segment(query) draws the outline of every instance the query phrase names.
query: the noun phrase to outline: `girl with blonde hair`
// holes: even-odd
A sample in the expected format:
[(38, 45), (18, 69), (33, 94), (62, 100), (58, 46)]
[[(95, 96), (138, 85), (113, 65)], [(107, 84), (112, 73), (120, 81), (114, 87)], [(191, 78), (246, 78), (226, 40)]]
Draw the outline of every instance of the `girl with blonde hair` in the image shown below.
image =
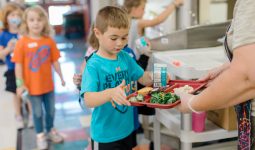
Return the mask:
[[(63, 78), (59, 62), (60, 54), (55, 42), (51, 37), (52, 30), (48, 20), (47, 14), (43, 8), (39, 6), (34, 6), (27, 9), (24, 14), (23, 18), (23, 22), (21, 26), (21, 33), (24, 35), (17, 42), (14, 52), (13, 60), (16, 64), (15, 69), (16, 73), (17, 93), (19, 96), (26, 90), (28, 91), (33, 110), (33, 116), (34, 120), (35, 130), (37, 134), (37, 147), (40, 149), (47, 149), (48, 145), (46, 136), (44, 132), (43, 122), (43, 118), (45, 118), (45, 123), (47, 136), (52, 142), (57, 143), (62, 142), (63, 138), (54, 128), (55, 103), (54, 94), (54, 88), (51, 65), (53, 66), (60, 78), (63, 86), (65, 86), (65, 82)], [(43, 106), (45, 111), (45, 114), (43, 114)]]

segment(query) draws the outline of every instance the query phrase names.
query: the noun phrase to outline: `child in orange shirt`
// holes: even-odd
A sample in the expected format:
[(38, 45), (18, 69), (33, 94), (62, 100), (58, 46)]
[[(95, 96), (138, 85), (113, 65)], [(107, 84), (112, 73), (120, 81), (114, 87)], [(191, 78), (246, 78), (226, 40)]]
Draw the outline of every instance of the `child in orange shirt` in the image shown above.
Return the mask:
[[(53, 128), (55, 107), (54, 90), (53, 80), (51, 66), (53, 65), (55, 70), (58, 74), (61, 80), (63, 86), (65, 86), (65, 82), (63, 78), (59, 62), (58, 61), (60, 54), (59, 50), (57, 49), (55, 41), (50, 37), (51, 32), (51, 28), (48, 19), (47, 14), (43, 8), (39, 6), (34, 6), (27, 9), (24, 14), (23, 21), (21, 28), (22, 33), (24, 36), (18, 40), (14, 52), (13, 60), (16, 64), (15, 68), (16, 74), (17, 94), (20, 95), (26, 90), (28, 91), (33, 110), (33, 114), (35, 130), (37, 134), (37, 147), (40, 149), (47, 149), (48, 147), (47, 139), (44, 133), (43, 122), (43, 118), (45, 118), (46, 128), (48, 138), (54, 143), (58, 143), (63, 141), (63, 137)], [(44, 116), (42, 106), (44, 107), (46, 113)]]

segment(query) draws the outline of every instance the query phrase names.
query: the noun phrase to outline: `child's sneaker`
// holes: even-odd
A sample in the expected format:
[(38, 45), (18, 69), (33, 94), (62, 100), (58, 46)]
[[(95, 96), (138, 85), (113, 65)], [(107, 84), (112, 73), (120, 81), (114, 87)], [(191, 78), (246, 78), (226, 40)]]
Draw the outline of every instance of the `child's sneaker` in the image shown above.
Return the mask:
[(48, 138), (51, 142), (56, 143), (60, 143), (64, 141), (63, 137), (54, 129), (52, 129), (51, 132), (48, 133)]
[(24, 127), (23, 117), (21, 116), (16, 116), (16, 125), (18, 130), (21, 129), (25, 128)]
[(30, 128), (34, 127), (33, 118), (33, 117), (34, 116), (30, 115), (29, 114), (27, 127)]
[(37, 148), (40, 150), (44, 150), (48, 148), (48, 145), (47, 140), (44, 134), (45, 133), (39, 133), (41, 134), (37, 134)]

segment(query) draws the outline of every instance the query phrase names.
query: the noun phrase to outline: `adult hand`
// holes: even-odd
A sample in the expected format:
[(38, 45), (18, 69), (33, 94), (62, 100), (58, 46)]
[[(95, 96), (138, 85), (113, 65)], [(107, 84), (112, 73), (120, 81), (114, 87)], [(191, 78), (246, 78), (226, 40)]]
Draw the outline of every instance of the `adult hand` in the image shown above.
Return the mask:
[(181, 102), (176, 108), (181, 112), (185, 113), (189, 113), (193, 112), (189, 109), (188, 104), (188, 102), (194, 95), (183, 92), (179, 93), (176, 95), (180, 96)]
[(210, 86), (211, 82), (221, 74), (225, 69), (224, 67), (219, 67), (215, 68), (209, 71), (208, 74), (200, 78), (199, 81), (206, 81), (207, 83), (206, 87)]
[(115, 101), (118, 105), (126, 105), (130, 106), (130, 103), (127, 99), (126, 101), (127, 96), (126, 98), (126, 94), (124, 90), (124, 89), (126, 85), (125, 86), (125, 81), (124, 79), (120, 85), (116, 87), (111, 89), (110, 96), (111, 94), (111, 100)]

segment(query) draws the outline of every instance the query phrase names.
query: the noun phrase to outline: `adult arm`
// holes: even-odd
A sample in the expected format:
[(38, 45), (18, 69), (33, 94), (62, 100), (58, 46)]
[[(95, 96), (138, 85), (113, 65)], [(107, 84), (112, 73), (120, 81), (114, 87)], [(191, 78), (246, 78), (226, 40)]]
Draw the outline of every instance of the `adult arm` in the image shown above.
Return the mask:
[(175, 0), (175, 1), (169, 4), (165, 10), (156, 17), (154, 19), (150, 20), (148, 20), (142, 19), (138, 21), (138, 28), (139, 30), (137, 31), (141, 31), (143, 28), (148, 27), (154, 26), (159, 24), (163, 22), (165, 20), (166, 20), (169, 15), (173, 13), (172, 12), (176, 9), (176, 7), (180, 6), (183, 2), (183, 0)]
[[(223, 108), (235, 105), (246, 101), (250, 99), (255, 98), (255, 70), (253, 64), (255, 64), (255, 55), (254, 51), (255, 47), (255, 44), (249, 44), (247, 45), (241, 46), (235, 49), (233, 55), (233, 59), (228, 69), (227, 69), (220, 75), (214, 81), (211, 85), (200, 94), (194, 97), (190, 104), (193, 109), (197, 111), (203, 111), (215, 109)], [(182, 95), (181, 97), (182, 101), (181, 105), (180, 110), (184, 112), (190, 112), (189, 108), (188, 108), (187, 104), (191, 97), (191, 95)]]

